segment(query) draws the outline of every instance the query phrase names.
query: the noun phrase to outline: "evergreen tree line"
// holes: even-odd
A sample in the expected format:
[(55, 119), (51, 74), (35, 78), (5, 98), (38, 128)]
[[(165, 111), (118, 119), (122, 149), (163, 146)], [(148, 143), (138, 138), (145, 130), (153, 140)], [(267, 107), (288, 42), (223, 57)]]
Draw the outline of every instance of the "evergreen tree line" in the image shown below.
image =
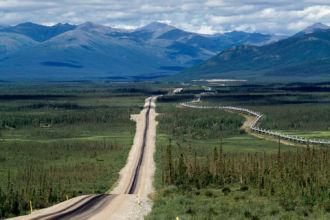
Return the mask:
[(130, 93), (130, 95), (136, 93), (148, 94), (155, 95), (160, 95), (169, 93), (165, 90), (159, 90), (161, 89), (156, 90), (155, 88), (137, 87), (128, 87), (124, 88), (118, 88), (107, 92), (118, 93)]
[(17, 128), (24, 126), (39, 126), (41, 123), (46, 125), (51, 124), (56, 124), (69, 125), (89, 123), (109, 123), (116, 127), (117, 125), (124, 126), (129, 126), (133, 123), (130, 119), (130, 115), (132, 112), (132, 108), (110, 108), (106, 109), (96, 109), (87, 111), (73, 112), (66, 112), (62, 113), (60, 112), (56, 114), (52, 113), (43, 113), (38, 115), (31, 113), (22, 113), (18, 112), (12, 113), (0, 113), (0, 124), (4, 129), (7, 126)]
[[(195, 95), (193, 94), (181, 94), (181, 92), (180, 93), (175, 95), (171, 95), (161, 96), (157, 98), (157, 103), (162, 103), (181, 102), (188, 102), (195, 98)], [(186, 91), (184, 90), (183, 90), (182, 91)]]
[(250, 109), (260, 112), (264, 115), (258, 126), (264, 129), (271, 130), (276, 130), (274, 129), (283, 130), (301, 130), (328, 131), (330, 128), (330, 105), (304, 105), (302, 106), (269, 106), (251, 107)]
[[(88, 82), (84, 82), (76, 83), (72, 82), (68, 83), (64, 82), (54, 83), (32, 83), (35, 85), (28, 84), (24, 84), (20, 85), (15, 83), (11, 84), (7, 83), (1, 83), (0, 91), (2, 95), (0, 95), (0, 99), (8, 99), (10, 95), (20, 96), (23, 98), (33, 99), (37, 99), (43, 96), (49, 96), (50, 99), (53, 95), (63, 94), (67, 97), (74, 95), (85, 94), (108, 94), (116, 95), (122, 93), (131, 93), (130, 96), (134, 96), (134, 93), (139, 95), (144, 94), (165, 94), (168, 92), (164, 92), (169, 88), (168, 84), (159, 84), (155, 88), (154, 84), (141, 82), (142, 83), (110, 83)], [(9, 99), (15, 98), (14, 96)]]
[[(221, 141), (219, 148), (215, 147), (213, 153), (203, 158), (197, 157), (190, 145), (187, 153), (181, 150), (181, 154), (173, 156), (173, 147), (170, 139), (168, 146), (161, 146), (163, 154), (162, 165), (162, 181), (164, 185), (175, 185), (184, 190), (188, 190), (192, 187), (203, 188), (210, 186), (229, 187), (234, 184), (241, 184), (245, 189), (251, 187), (259, 190), (259, 196), (275, 197), (286, 211), (293, 211), (298, 204), (305, 206), (311, 209), (316, 206), (330, 213), (330, 184), (329, 182), (330, 172), (328, 168), (330, 165), (330, 148), (311, 149), (308, 144), (306, 149), (304, 148), (294, 151), (281, 152), (280, 144), (279, 142), (278, 152), (273, 154), (259, 153), (251, 154), (243, 152), (231, 154), (223, 153)], [(176, 147), (181, 148), (178, 143)]]
[(297, 104), (318, 103), (325, 103), (330, 102), (329, 96), (324, 93), (303, 93), (305, 92), (297, 93), (294, 92), (290, 93), (277, 92), (271, 93), (257, 93), (259, 92), (251, 93), (224, 93), (219, 90), (217, 94), (211, 94), (203, 97), (202, 101), (207, 103), (208, 106), (210, 102), (214, 105), (221, 106), (234, 106), (238, 107), (247, 106), (263, 106), (267, 105), (269, 106), (280, 105)]
[(157, 110), (162, 113), (157, 118), (159, 125), (158, 125), (160, 132), (170, 133), (175, 136), (179, 136), (188, 135), (192, 138), (197, 139), (207, 139), (220, 138), (220, 132), (224, 136), (239, 134), (243, 132), (240, 128), (244, 121), (244, 117), (240, 115), (227, 112), (223, 110), (215, 109), (197, 109), (177, 108), (170, 106), (164, 107), (158, 107)]

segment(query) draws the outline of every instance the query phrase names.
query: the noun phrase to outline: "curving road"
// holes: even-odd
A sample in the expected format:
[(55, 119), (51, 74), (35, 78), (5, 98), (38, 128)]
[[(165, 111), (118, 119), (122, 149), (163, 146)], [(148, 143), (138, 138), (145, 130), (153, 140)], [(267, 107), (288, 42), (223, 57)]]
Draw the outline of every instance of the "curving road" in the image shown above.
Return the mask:
[[(137, 123), (137, 127), (133, 145), (125, 166), (120, 172), (120, 179), (117, 184), (117, 187), (108, 195), (90, 195), (77, 197), (48, 208), (33, 213), (29, 215), (15, 218), (19, 220), (23, 219), (30, 220), (68, 220), (75, 219), (79, 220), (90, 219), (94, 220), (113, 219), (128, 219), (134, 216), (133, 210), (137, 203), (137, 194), (146, 195), (153, 192), (152, 182), (155, 170), (155, 165), (153, 157), (155, 147), (156, 125), (155, 101), (158, 96), (147, 98), (143, 109), (140, 114), (132, 117)], [(174, 93), (179, 92), (180, 88), (174, 91)]]

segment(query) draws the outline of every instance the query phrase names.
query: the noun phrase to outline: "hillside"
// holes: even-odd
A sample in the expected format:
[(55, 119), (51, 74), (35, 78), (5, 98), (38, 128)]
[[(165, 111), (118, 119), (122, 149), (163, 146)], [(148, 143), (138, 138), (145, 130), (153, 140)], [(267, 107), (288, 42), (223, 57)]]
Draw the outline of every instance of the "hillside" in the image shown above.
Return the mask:
[[(27, 22), (14, 26), (6, 26), (0, 27), (0, 70), (2, 74), (0, 80), (18, 81), (17, 80), (41, 81), (84, 80), (125, 81), (150, 79), (169, 76), (188, 67), (198, 64), (220, 53), (227, 57), (229, 53), (237, 53), (247, 57), (231, 56), (229, 61), (222, 64), (222, 68), (211, 69), (214, 63), (222, 61), (215, 60), (203, 67), (207, 73), (235, 71), (252, 71), (254, 66), (265, 73), (263, 65), (268, 65), (267, 76), (274, 74), (279, 70), (271, 68), (281, 65), (282, 59), (265, 58), (265, 54), (272, 53), (273, 47), (256, 47), (258, 46), (280, 41), (281, 37), (274, 35), (268, 35), (257, 33), (249, 33), (237, 31), (221, 34), (205, 35), (184, 31), (167, 24), (155, 22), (134, 30), (119, 29), (88, 22), (77, 26), (68, 24), (59, 24), (52, 26), (45, 26)], [(289, 69), (300, 69), (289, 62), (290, 58), (279, 54), (280, 50), (269, 56), (281, 57), (292, 66), (281, 66), (285, 72)], [(247, 60), (255, 55), (257, 59), (247, 65), (238, 60), (243, 58)], [(317, 24), (302, 31), (312, 31), (317, 30), (323, 25)], [(238, 46), (228, 52), (224, 49), (232, 46)], [(305, 62), (303, 71), (307, 70), (306, 66), (311, 64)], [(242, 44), (255, 45), (241, 47)], [(271, 62), (273, 66), (269, 66), (267, 62)], [(310, 61), (310, 58), (301, 61)], [(235, 64), (236, 61), (241, 63), (239, 65)], [(234, 69), (231, 62), (236, 65)], [(322, 61), (322, 66), (327, 65)], [(260, 76), (260, 72), (255, 77)]]
[(203, 36), (207, 37), (219, 45), (224, 49), (229, 48), (233, 46), (237, 46), (245, 44), (260, 46), (276, 42), (282, 39), (287, 38), (285, 37), (284, 37), (273, 35), (257, 33), (248, 33), (240, 31), (234, 31), (226, 33), (222, 34), (206, 35)]
[(24, 23), (14, 26), (9, 26), (0, 28), (0, 32), (9, 33), (21, 34), (26, 36), (29, 37), (35, 41), (42, 42), (52, 38), (65, 32), (72, 30), (73, 30), (78, 26), (67, 24), (62, 24), (60, 23), (56, 25), (52, 26), (45, 26), (36, 24), (29, 22), (25, 23)]
[[(51, 39), (24, 50), (13, 53), (0, 62), (1, 72), (6, 73), (0, 77), (5, 80), (52, 80), (86, 80), (90, 79), (99, 80), (126, 79), (125, 76), (133, 77), (138, 76), (142, 76), (147, 73), (163, 72), (158, 69), (162, 66), (173, 66), (178, 65), (174, 62), (169, 61), (154, 56), (138, 44), (130, 41), (124, 42), (118, 42), (107, 34), (116, 31), (112, 29), (102, 26), (95, 25), (91, 23), (87, 23), (79, 26), (74, 30), (66, 32)], [(119, 45), (124, 43), (125, 47)]]
[[(134, 31), (113, 28), (88, 22), (72, 29), (59, 34), (55, 34), (49, 39), (41, 42), (33, 41), (40, 35), (30, 36), (11, 32), (0, 31), (0, 42), (5, 42), (0, 47), (7, 48), (0, 57), (0, 69), (3, 74), (0, 76), (0, 80), (41, 80), (45, 81), (62, 80), (140, 80), (161, 77), (170, 75), (187, 67), (201, 62), (213, 56), (220, 51), (219, 48), (214, 47), (214, 42), (208, 39), (195, 34), (182, 31), (168, 25), (151, 30), (147, 28)], [(167, 33), (174, 30), (181, 33), (180, 37)], [(24, 29), (27, 33), (32, 33), (35, 28), (40, 26), (27, 24), (32, 27), (31, 32)]]
[(0, 57), (13, 52), (27, 48), (28, 48), (37, 44), (39, 43), (30, 38), (24, 35), (12, 33), (0, 32)]
[(298, 37), (292, 37), (272, 44), (259, 47), (248, 45), (243, 45), (227, 49), (215, 56), (199, 64), (184, 70), (174, 75), (173, 78), (180, 79), (199, 79), (221, 78), (258, 80), (279, 80), (326, 79), (330, 77), (329, 71), (330, 69), (330, 30), (323, 30), (314, 33)]

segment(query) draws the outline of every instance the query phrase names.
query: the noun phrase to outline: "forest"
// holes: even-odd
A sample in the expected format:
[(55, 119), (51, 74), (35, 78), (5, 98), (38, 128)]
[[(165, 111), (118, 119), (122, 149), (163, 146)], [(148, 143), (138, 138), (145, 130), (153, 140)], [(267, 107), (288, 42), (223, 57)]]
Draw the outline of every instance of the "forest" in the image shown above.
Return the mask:
[[(160, 82), (108, 83), (87, 81), (80, 82), (18, 83), (0, 82), (0, 218), (7, 218), (30, 213), (30, 200), (34, 209), (40, 209), (80, 195), (109, 193), (119, 176), (118, 172), (124, 165), (133, 141), (135, 130), (135, 122), (130, 119), (130, 115), (139, 113), (142, 109), (146, 98), (160, 93), (156, 103), (157, 126), (156, 151), (154, 155), (156, 166), (154, 185), (156, 192), (150, 196), (153, 201), (153, 209), (145, 219), (225, 219), (329, 219), (330, 207), (329, 173), (326, 168), (330, 165), (330, 152), (327, 146), (303, 146), (295, 144), (288, 145), (280, 140), (255, 137), (245, 130), (246, 116), (229, 111), (217, 109), (192, 109), (184, 108), (178, 104), (194, 99), (205, 90), (202, 86), (208, 86), (219, 93), (203, 96), (201, 102), (196, 104), (202, 106), (219, 106), (223, 105), (247, 108), (264, 115), (258, 126), (264, 129), (302, 135), (309, 138), (318, 137), (326, 138), (330, 135), (329, 112), (329, 82), (300, 83), (267, 83), (231, 82), (223, 84), (198, 82), (181, 84), (173, 82)], [(179, 94), (169, 95), (175, 88), (184, 88)]]
[[(159, 118), (157, 147), (155, 157), (157, 167), (154, 184), (157, 189), (153, 209), (146, 219), (174, 219), (178, 216), (182, 219), (316, 219), (327, 219), (330, 215), (330, 193), (328, 168), (330, 160), (330, 152), (328, 146), (315, 146), (287, 145), (280, 142), (283, 140), (270, 141), (268, 137), (260, 139), (242, 131), (241, 126), (245, 119), (233, 112), (216, 109), (186, 109), (177, 107), (183, 94), (178, 94), (178, 100), (173, 97), (160, 99), (157, 105), (157, 111), (161, 113)], [(248, 108), (262, 114), (263, 118), (258, 126), (275, 131), (304, 132), (308, 135), (320, 133), (329, 135), (329, 120), (328, 89), (329, 83), (300, 84), (276, 83), (245, 84), (233, 83), (227, 86), (208, 85), (213, 89), (217, 89), (218, 93), (203, 96), (202, 101), (195, 105), (208, 106), (219, 106), (223, 105)], [(193, 89), (183, 96), (192, 95), (195, 99), (200, 93), (193, 94)], [(198, 121), (209, 122), (201, 124), (195, 122), (193, 115), (197, 117)], [(213, 132), (217, 135), (207, 135), (212, 133), (211, 127), (216, 127)], [(182, 118), (186, 123), (180, 123)]]
[(107, 83), (86, 81), (82, 82), (15, 83), (7, 82), (0, 82), (0, 219), (7, 218), (31, 213), (30, 200), (33, 210), (44, 208), (77, 196), (92, 194), (103, 194), (109, 192), (118, 178), (120, 169), (124, 166), (135, 135), (135, 122), (130, 119), (130, 115), (139, 113), (143, 107), (146, 98), (152, 95), (168, 93), (169, 89), (168, 84), (155, 87), (153, 83)]

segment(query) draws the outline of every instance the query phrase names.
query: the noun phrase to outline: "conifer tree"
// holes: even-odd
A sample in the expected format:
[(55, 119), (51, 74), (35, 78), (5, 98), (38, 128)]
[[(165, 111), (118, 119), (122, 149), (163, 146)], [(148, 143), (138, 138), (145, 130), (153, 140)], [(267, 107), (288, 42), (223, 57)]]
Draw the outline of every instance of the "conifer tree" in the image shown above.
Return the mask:
[(198, 168), (197, 161), (197, 153), (195, 150), (194, 159), (194, 173), (196, 176), (197, 168)]
[(166, 157), (166, 169), (165, 167), (166, 173), (166, 178), (167, 184), (171, 185), (172, 171), (173, 166), (172, 163), (173, 165), (172, 158), (172, 150), (171, 139), (169, 139), (169, 145), (167, 146)]
[(219, 169), (219, 171), (222, 175), (223, 173), (223, 157), (222, 142), (222, 137), (220, 138), (220, 142), (219, 157), (219, 167), (218, 165)]
[(278, 148), (277, 159), (277, 169), (279, 176), (279, 180), (282, 181), (283, 179), (283, 169), (282, 162), (281, 151), (280, 136), (279, 138)]
[(184, 179), (184, 176), (186, 171), (186, 167), (184, 163), (183, 155), (182, 153), (179, 159), (178, 170), (178, 171), (180, 178)]
[(213, 156), (214, 156), (213, 160), (214, 168), (214, 175), (218, 174), (217, 173), (217, 166), (218, 154), (216, 146), (214, 148)]
[(10, 188), (10, 169), (8, 169), (7, 180), (7, 192), (9, 192)]

